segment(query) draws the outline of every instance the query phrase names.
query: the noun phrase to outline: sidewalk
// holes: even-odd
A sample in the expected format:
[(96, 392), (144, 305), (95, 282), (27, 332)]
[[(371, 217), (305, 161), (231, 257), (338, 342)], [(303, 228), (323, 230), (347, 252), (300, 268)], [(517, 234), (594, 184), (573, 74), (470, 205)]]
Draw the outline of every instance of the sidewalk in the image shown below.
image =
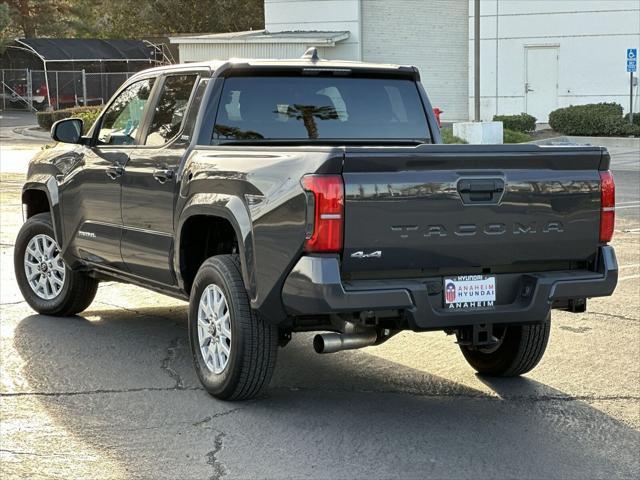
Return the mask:
[(547, 138), (530, 142), (527, 143), (542, 145), (565, 145), (569, 144), (578, 145), (587, 145), (602, 146), (611, 149), (619, 149), (640, 150), (640, 138), (632, 137), (598, 137), (576, 136), (559, 136), (557, 137)]

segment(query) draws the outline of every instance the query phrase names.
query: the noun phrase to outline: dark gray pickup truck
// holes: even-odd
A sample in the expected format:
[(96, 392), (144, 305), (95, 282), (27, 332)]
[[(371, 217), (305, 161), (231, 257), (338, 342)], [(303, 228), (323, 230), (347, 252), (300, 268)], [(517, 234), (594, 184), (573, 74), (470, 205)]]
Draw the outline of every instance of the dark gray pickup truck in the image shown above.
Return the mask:
[(595, 147), (542, 147), (530, 145), (443, 145), (430, 103), (414, 67), (319, 60), (312, 52), (301, 59), (282, 61), (243, 60), (169, 66), (140, 72), (123, 84), (85, 136), (81, 119), (65, 119), (52, 126), (52, 138), (60, 143), (32, 159), (22, 197), (26, 219), (15, 244), (15, 272), (25, 300), (40, 314), (73, 315), (90, 306), (100, 280), (128, 282), (189, 301), (189, 337), (197, 374), (208, 392), (222, 399), (238, 399), (254, 397), (269, 383), (278, 349), (290, 340), (292, 332), (319, 331), (312, 344), (319, 354), (380, 344), (402, 330), (454, 333), (464, 356), (479, 373), (507, 376), (524, 374), (539, 362), (547, 345), (551, 309), (585, 312), (587, 298), (611, 295), (617, 283), (617, 263), (610, 242), (614, 223), (614, 187), (607, 150)]

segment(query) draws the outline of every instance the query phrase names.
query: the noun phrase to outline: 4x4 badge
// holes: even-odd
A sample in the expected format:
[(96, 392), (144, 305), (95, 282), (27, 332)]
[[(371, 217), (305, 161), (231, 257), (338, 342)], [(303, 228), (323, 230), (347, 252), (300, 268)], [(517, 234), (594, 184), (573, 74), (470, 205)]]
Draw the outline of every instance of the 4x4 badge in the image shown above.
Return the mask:
[(381, 258), (382, 254), (382, 253), (379, 249), (378, 251), (374, 251), (370, 253), (365, 253), (362, 251), (357, 251), (351, 254), (350, 257), (353, 258)]

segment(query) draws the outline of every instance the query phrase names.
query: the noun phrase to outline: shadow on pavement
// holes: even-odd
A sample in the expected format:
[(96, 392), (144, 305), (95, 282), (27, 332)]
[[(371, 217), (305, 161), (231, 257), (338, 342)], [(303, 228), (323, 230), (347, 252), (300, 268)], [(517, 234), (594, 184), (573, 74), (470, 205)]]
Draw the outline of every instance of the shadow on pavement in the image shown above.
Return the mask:
[(237, 478), (267, 477), (350, 478), (500, 477), (559, 478), (633, 477), (638, 471), (639, 433), (583, 402), (530, 379), (482, 379), (498, 396), (356, 350), (322, 357), (312, 352), (308, 335), (302, 335), (279, 353), (277, 371), (266, 397), (243, 403), (218, 402), (201, 390), (191, 364), (186, 327), (186, 307), (169, 308), (88, 310), (84, 317), (58, 318), (35, 315), (24, 318), (16, 328), (14, 345), (25, 363), (23, 374), (42, 405), (61, 427), (76, 437), (118, 458), (133, 477), (200, 477), (203, 471), (214, 477)]

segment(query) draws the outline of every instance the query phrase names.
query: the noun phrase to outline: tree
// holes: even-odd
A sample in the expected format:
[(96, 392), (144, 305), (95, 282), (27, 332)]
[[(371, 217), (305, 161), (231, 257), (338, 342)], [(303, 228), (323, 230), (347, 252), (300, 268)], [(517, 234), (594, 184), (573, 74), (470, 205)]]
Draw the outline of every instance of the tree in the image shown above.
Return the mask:
[(5, 50), (6, 44), (11, 40), (7, 33), (7, 29), (11, 22), (10, 10), (6, 3), (1, 3), (0, 6), (0, 54)]
[(94, 0), (5, 0), (1, 5), (6, 5), (10, 11), (11, 21), (7, 29), (13, 36), (28, 37), (45, 36), (58, 37), (111, 38), (136, 38), (169, 34), (190, 33), (211, 33), (259, 29), (264, 25), (262, 0), (135, 0), (103, 0), (99, 2)]
[(104, 0), (99, 3), (92, 0), (71, 0), (69, 23), (76, 36), (107, 38), (138, 38), (146, 36), (158, 36), (168, 34), (193, 33), (211, 33), (259, 29), (263, 28), (263, 0), (137, 0), (133, 9), (131, 0)]
[(22, 36), (27, 38), (39, 36), (63, 36), (69, 33), (67, 23), (67, 17), (69, 9), (69, 2), (74, 0), (6, 0), (2, 3), (9, 7), (11, 18), (9, 29), (15, 32), (16, 36)]

